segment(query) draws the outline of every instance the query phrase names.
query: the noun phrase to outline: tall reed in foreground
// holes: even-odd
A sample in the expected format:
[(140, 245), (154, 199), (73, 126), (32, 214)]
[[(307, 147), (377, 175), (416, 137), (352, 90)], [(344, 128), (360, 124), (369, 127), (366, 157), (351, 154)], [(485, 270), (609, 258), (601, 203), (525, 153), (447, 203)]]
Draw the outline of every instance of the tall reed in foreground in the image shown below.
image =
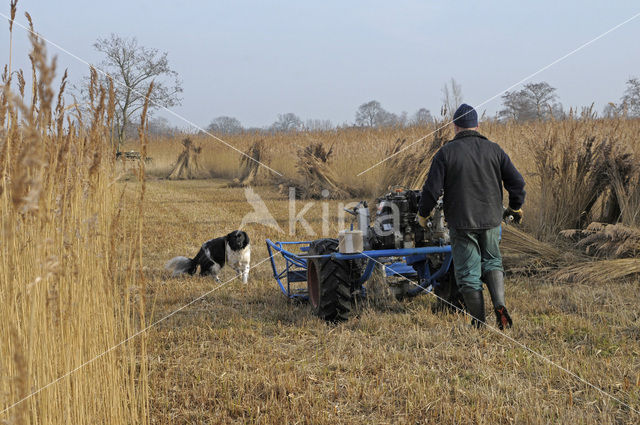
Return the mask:
[(66, 72), (56, 97), (52, 84), (55, 72), (55, 60), (47, 62), (44, 41), (32, 34), (33, 104), (25, 105), (23, 96), (14, 95), (5, 84), (1, 97), (0, 122), (11, 116), (9, 131), (0, 131), (0, 301), (0, 422), (24, 424), (134, 424), (147, 422), (146, 381), (146, 362), (138, 360), (146, 355), (143, 336), (117, 347), (120, 342), (135, 333), (144, 322), (138, 272), (141, 268), (140, 245), (136, 241), (140, 231), (140, 218), (126, 214), (127, 208), (115, 185), (113, 156), (108, 142), (113, 110), (112, 92), (98, 85), (94, 72), (91, 84), (90, 116), (87, 122), (66, 116), (63, 93), (66, 85)]

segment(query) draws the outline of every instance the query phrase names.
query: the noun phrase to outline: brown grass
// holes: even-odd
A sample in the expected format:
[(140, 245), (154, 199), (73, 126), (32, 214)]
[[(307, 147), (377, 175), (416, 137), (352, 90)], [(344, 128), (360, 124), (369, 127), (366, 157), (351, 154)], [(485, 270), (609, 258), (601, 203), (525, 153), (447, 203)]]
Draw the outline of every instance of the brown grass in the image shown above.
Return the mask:
[[(458, 423), (575, 423), (594, 424), (637, 423), (638, 417), (629, 410), (490, 331), (475, 332), (465, 317), (455, 314), (431, 314), (433, 299), (429, 295), (390, 304), (382, 291), (376, 303), (364, 305), (352, 320), (339, 326), (328, 325), (314, 317), (306, 304), (287, 302), (275, 285), (268, 263), (252, 270), (248, 287), (234, 280), (153, 329), (149, 337), (152, 420), (158, 423), (310, 423), (319, 424), (342, 423)], [(618, 280), (606, 285), (590, 280), (588, 284), (554, 285), (531, 277), (507, 277), (507, 301), (516, 325), (509, 335), (635, 407), (640, 407), (640, 376), (634, 354), (638, 350), (637, 307), (639, 301), (636, 283)], [(239, 189), (226, 188), (226, 180), (172, 182), (149, 182), (145, 220), (150, 226), (146, 240), (145, 263), (149, 268), (149, 298), (154, 300), (153, 319), (160, 318), (217, 286), (210, 278), (169, 278), (161, 268), (168, 257), (195, 254), (203, 240), (232, 230), (251, 209)], [(263, 239), (298, 240), (309, 238), (299, 225), (296, 234), (287, 234), (287, 204), (273, 187), (255, 187), (285, 233), (252, 223), (245, 228), (253, 240), (253, 264), (267, 257)], [(317, 203), (305, 216), (317, 233), (322, 228), (321, 209)], [(328, 201), (331, 218), (330, 234), (337, 232), (336, 220), (338, 201)], [(230, 270), (223, 269), (223, 282), (234, 276)]]
[(592, 260), (584, 259), (576, 264), (566, 264), (563, 268), (552, 274), (551, 278), (559, 281), (600, 282), (609, 282), (634, 276), (640, 273), (640, 261), (637, 257), (640, 252), (640, 229), (628, 227), (622, 224), (616, 224), (612, 225), (600, 223), (592, 223), (584, 230), (577, 229), (562, 231), (563, 236), (572, 239), (575, 243), (576, 247), (582, 250), (587, 254), (594, 257), (607, 258), (603, 260)]
[(33, 105), (25, 105), (23, 84), (19, 83), (19, 95), (15, 95), (6, 84), (2, 93), (0, 121), (8, 126), (0, 132), (0, 297), (2, 304), (0, 315), (0, 419), (3, 423), (59, 424), (63, 423), (86, 424), (101, 423), (124, 424), (148, 423), (146, 347), (144, 337), (111, 352), (71, 374), (73, 370), (133, 334), (143, 322), (144, 312), (137, 272), (141, 268), (139, 247), (129, 238), (138, 233), (139, 218), (129, 216), (120, 199), (108, 139), (109, 120), (105, 119), (106, 90), (93, 84), (94, 93), (86, 123), (65, 121), (63, 94), (66, 83), (66, 73), (57, 94), (51, 85), (56, 71), (55, 61), (48, 62), (43, 41), (32, 34)]
[(385, 153), (385, 158), (389, 158), (386, 162), (381, 165), (385, 173), (382, 179), (381, 189), (386, 189), (392, 186), (400, 186), (411, 189), (420, 189), (426, 180), (433, 156), (445, 143), (453, 137), (450, 126), (446, 126), (441, 122), (436, 122), (433, 126), (434, 130), (428, 129), (429, 133), (433, 131), (433, 135), (424, 140), (431, 140), (416, 143), (415, 140), (405, 138), (399, 139), (392, 145), (388, 149)]
[(612, 172), (612, 181), (613, 189), (619, 202), (620, 212), (621, 215), (620, 220), (624, 225), (631, 226), (640, 227), (640, 171), (638, 170), (640, 164), (637, 160), (635, 163), (635, 170), (628, 176), (623, 176), (618, 172)]
[(566, 250), (547, 242), (540, 241), (530, 234), (523, 231), (512, 225), (506, 225), (502, 227), (502, 237), (501, 250), (503, 254), (505, 267), (511, 272), (515, 272), (529, 274), (539, 273), (555, 269), (559, 267), (579, 261), (579, 256), (571, 250)]

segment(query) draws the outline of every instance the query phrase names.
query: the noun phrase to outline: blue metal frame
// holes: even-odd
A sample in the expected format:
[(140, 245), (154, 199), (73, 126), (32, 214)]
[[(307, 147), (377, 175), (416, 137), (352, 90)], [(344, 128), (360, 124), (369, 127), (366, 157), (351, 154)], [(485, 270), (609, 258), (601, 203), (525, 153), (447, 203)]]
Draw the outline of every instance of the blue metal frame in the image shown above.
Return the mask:
[[(370, 250), (354, 254), (335, 253), (315, 256), (312, 258), (330, 258), (338, 260), (367, 259), (368, 261), (364, 271), (358, 282), (362, 284), (370, 278), (376, 263), (384, 263), (386, 275), (391, 276), (395, 275), (418, 278), (418, 285), (407, 293), (412, 296), (429, 291), (438, 285), (438, 281), (450, 268), (452, 262), (451, 245), (414, 248)], [(306, 288), (292, 288), (292, 283), (306, 281), (307, 260), (304, 253), (308, 252), (311, 241), (291, 242), (272, 241), (266, 238), (266, 243), (272, 266), (273, 274), (282, 292), (290, 299), (308, 299)], [(432, 273), (428, 260), (428, 256), (433, 254), (445, 254), (441, 266)], [(286, 262), (283, 270), (278, 270), (274, 255), (280, 253)], [(403, 259), (399, 262), (389, 262), (388, 258)], [(291, 252), (290, 247), (299, 249), (300, 253)], [(374, 260), (381, 257), (380, 261)]]
[[(294, 253), (286, 249), (285, 246), (293, 246), (298, 248), (302, 252), (308, 251), (309, 245), (312, 241), (290, 242), (282, 242), (278, 241), (274, 243), (270, 239), (266, 239), (267, 249), (269, 254), (274, 276), (282, 292), (290, 299), (308, 299), (306, 288), (292, 288), (291, 283), (306, 281), (307, 260), (300, 258), (299, 254)], [(285, 267), (279, 272), (277, 268), (274, 255), (279, 252), (285, 260)]]

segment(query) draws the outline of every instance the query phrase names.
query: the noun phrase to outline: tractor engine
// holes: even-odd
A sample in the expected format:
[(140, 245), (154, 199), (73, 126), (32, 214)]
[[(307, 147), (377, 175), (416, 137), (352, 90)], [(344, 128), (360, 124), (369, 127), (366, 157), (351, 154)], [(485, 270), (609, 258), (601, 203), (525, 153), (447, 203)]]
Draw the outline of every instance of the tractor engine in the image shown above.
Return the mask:
[(449, 232), (445, 222), (442, 206), (442, 200), (439, 200), (434, 213), (429, 221), (426, 228), (422, 228), (417, 221), (417, 215), (421, 192), (417, 190), (407, 190), (400, 187), (393, 187), (392, 191), (376, 200), (376, 211), (373, 224), (368, 233), (368, 241), (371, 249), (394, 249), (420, 247), (432, 245), (443, 245), (449, 243)]

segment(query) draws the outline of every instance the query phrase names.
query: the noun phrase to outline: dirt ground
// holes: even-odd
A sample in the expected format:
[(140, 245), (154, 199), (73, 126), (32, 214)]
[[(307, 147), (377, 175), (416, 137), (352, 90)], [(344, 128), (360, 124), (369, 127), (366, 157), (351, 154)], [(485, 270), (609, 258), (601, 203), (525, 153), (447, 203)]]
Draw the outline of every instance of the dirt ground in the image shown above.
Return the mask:
[[(307, 305), (287, 301), (272, 278), (266, 249), (264, 239), (289, 240), (310, 239), (298, 224), (296, 235), (289, 235), (288, 202), (271, 187), (254, 187), (283, 232), (256, 223), (246, 225), (252, 244), (252, 268), (248, 286), (242, 285), (227, 268), (222, 271), (222, 285), (201, 276), (173, 278), (163, 271), (163, 264), (175, 255), (193, 256), (204, 241), (238, 228), (244, 216), (252, 210), (242, 189), (227, 187), (222, 180), (169, 181), (159, 180), (147, 182), (144, 241), (147, 278), (147, 323), (151, 323), (204, 296), (152, 328), (146, 335), (149, 351), (151, 420), (153, 424), (222, 423), (398, 424), (413, 423), (529, 423), (634, 424), (640, 422), (640, 392), (640, 297), (637, 281), (577, 285), (555, 284), (539, 276), (525, 277), (507, 276), (507, 301), (515, 326), (503, 334), (489, 330), (471, 330), (468, 319), (460, 314), (432, 314), (433, 295), (426, 295), (395, 304), (390, 308), (362, 307), (354, 318), (340, 325), (329, 325), (314, 317)], [(316, 232), (320, 233), (322, 203), (317, 200), (305, 216)], [(576, 378), (574, 374), (621, 401), (616, 401)], [(329, 211), (337, 211), (337, 201), (330, 201)], [(332, 221), (329, 232), (337, 233), (337, 224)], [(306, 202), (298, 201), (298, 212)]]

